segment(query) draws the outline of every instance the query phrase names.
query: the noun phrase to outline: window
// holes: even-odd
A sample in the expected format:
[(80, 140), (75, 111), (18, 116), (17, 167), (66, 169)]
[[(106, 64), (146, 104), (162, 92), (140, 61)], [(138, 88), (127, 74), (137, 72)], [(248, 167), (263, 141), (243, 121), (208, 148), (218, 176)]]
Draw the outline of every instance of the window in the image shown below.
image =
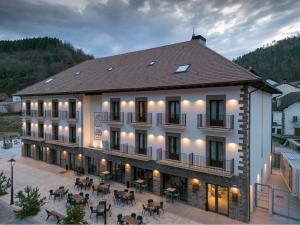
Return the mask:
[(167, 133), (166, 136), (166, 147), (167, 153), (166, 158), (174, 160), (180, 160), (181, 147), (180, 144), (180, 134), (171, 133)]
[(136, 118), (136, 122), (147, 122), (147, 98), (137, 98), (136, 101), (136, 105), (135, 103), (136, 109), (135, 109), (136, 111), (136, 115), (135, 113)]
[(207, 145), (208, 143), (207, 150), (207, 164), (210, 166), (222, 168), (224, 168), (225, 156), (225, 152), (224, 145), (225, 141), (224, 138), (216, 137), (207, 137)]
[(30, 101), (26, 101), (26, 116), (30, 116), (31, 114), (31, 102)]
[(76, 126), (69, 126), (69, 142), (72, 143), (76, 143)]
[(180, 102), (179, 98), (175, 97), (170, 97), (168, 98), (167, 99), (167, 107), (166, 111), (167, 111), (166, 119), (166, 123), (173, 124), (179, 124), (180, 122)]
[(224, 124), (224, 101), (222, 100), (210, 100), (209, 105), (210, 103), (210, 116), (209, 114), (210, 122), (210, 126), (223, 126)]
[(38, 115), (39, 117), (43, 117), (44, 115), (44, 105), (43, 101), (38, 101)]
[(182, 73), (187, 71), (190, 66), (190, 64), (182, 64), (184, 65), (180, 65), (177, 69), (175, 73)]
[(151, 66), (155, 64), (157, 62), (155, 61), (156, 60), (152, 61), (147, 65)]
[(38, 137), (40, 138), (44, 138), (44, 127), (43, 123), (39, 123), (38, 126)]
[(275, 128), (272, 128), (272, 133), (276, 134), (275, 133)]
[(111, 138), (111, 148), (115, 150), (120, 150), (120, 130), (115, 128), (112, 128), (111, 131), (110, 140)]
[(277, 130), (277, 134), (280, 135), (281, 135), (282, 131), (279, 127)]
[(26, 136), (31, 136), (31, 123), (30, 122), (26, 122)]
[(58, 101), (57, 100), (53, 100), (52, 103), (52, 117), (53, 117), (57, 118), (59, 115)]
[(70, 100), (69, 101), (69, 118), (71, 119), (75, 119), (76, 117), (76, 100), (72, 99)]
[(140, 131), (136, 131), (136, 139), (135, 137), (136, 143), (136, 152), (139, 154), (147, 154), (147, 131), (143, 131), (139, 130)]
[(47, 84), (51, 82), (52, 80), (53, 82), (53, 78), (50, 78), (48, 79), (43, 83)]
[(52, 139), (54, 140), (58, 140), (58, 125), (57, 124), (53, 124), (52, 127)]
[(114, 120), (119, 121), (120, 119), (120, 100), (118, 99), (111, 99), (111, 120)]

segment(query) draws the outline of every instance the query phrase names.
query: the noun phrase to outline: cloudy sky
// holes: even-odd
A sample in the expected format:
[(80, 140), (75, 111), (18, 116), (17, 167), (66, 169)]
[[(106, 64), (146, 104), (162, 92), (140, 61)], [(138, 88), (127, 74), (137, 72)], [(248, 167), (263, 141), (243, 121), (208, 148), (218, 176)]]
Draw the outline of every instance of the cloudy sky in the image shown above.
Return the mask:
[(242, 1), (226, 0), (0, 0), (0, 40), (10, 40), (28, 37), (45, 36), (57, 37), (72, 44), (97, 57), (105, 56), (189, 40), (192, 34), (193, 27), (195, 27), (195, 33), (200, 34), (207, 38), (207, 45), (211, 48), (231, 59), (266, 44), (300, 32), (300, 0), (246, 0)]

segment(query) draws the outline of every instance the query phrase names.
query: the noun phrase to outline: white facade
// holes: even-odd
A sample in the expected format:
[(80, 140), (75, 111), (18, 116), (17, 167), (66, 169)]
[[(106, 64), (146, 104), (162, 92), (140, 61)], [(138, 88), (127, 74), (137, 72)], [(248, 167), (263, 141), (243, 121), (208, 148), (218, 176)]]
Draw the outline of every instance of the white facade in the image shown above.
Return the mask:
[[(297, 102), (289, 106), (283, 110), (284, 117), (283, 121), (284, 121), (283, 127), (284, 131), (284, 135), (295, 135), (295, 128), (300, 128), (300, 102)], [(292, 118), (297, 117), (298, 119), (298, 121), (297, 122)]]

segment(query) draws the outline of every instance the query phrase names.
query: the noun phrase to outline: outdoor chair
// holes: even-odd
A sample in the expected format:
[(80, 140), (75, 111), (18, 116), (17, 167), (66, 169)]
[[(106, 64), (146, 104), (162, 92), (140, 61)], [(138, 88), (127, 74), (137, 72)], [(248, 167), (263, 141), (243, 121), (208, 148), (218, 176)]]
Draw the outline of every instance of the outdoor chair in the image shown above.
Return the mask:
[(144, 216), (146, 212), (148, 212), (150, 216), (151, 213), (150, 208), (145, 206), (143, 203), (142, 207), (143, 205), (143, 209), (142, 212)]
[(140, 225), (143, 224), (144, 224), (143, 221), (143, 217), (139, 215), (138, 217), (137, 215), (137, 219)]
[(50, 196), (49, 194), (49, 199), (53, 197), (54, 197), (55, 194), (54, 193), (52, 189), (49, 190)]
[(180, 198), (180, 196), (178, 192), (176, 193), (174, 193), (173, 196), (174, 199), (179, 200)]
[(97, 192), (97, 190), (93, 184), (92, 187), (92, 193), (93, 195), (96, 190)]
[(122, 225), (124, 223), (122, 219), (122, 214), (118, 214), (117, 217), (117, 223), (118, 225)]
[(79, 195), (83, 197), (84, 196), (83, 192), (80, 192)]
[(160, 203), (159, 210), (160, 208), (163, 212), (164, 214), (164, 204), (162, 200)]
[(124, 192), (128, 192), (128, 189), (124, 189)]
[(109, 204), (108, 209), (107, 207), (106, 212), (108, 212), (110, 216), (112, 215), (111, 208), (111, 204)]
[(92, 214), (96, 214), (97, 216), (97, 209), (94, 209), (92, 205), (90, 208), (90, 219), (92, 215)]
[(131, 213), (131, 217), (134, 218), (136, 218), (136, 213)]

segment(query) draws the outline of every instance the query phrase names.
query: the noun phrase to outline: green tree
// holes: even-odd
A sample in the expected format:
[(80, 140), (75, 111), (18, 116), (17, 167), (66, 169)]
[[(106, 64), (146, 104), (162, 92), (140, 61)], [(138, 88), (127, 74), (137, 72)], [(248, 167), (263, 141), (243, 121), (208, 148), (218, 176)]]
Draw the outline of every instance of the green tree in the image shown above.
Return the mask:
[(17, 195), (18, 202), (17, 200), (16, 205), (20, 207), (21, 209), (16, 213), (17, 217), (22, 219), (27, 217), (30, 216), (37, 215), (43, 205), (45, 205), (46, 201), (46, 197), (41, 197), (38, 187), (34, 188), (30, 187), (31, 186), (26, 186), (24, 190), (25, 191), (20, 191)]
[(0, 195), (6, 194), (7, 193), (6, 191), (11, 185), (10, 178), (8, 178), (5, 176), (3, 170), (0, 174)]
[(77, 205), (78, 206), (74, 206), (67, 209), (67, 215), (62, 223), (66, 225), (71, 224), (85, 224), (84, 218), (85, 214), (85, 212), (84, 208), (81, 207)]

